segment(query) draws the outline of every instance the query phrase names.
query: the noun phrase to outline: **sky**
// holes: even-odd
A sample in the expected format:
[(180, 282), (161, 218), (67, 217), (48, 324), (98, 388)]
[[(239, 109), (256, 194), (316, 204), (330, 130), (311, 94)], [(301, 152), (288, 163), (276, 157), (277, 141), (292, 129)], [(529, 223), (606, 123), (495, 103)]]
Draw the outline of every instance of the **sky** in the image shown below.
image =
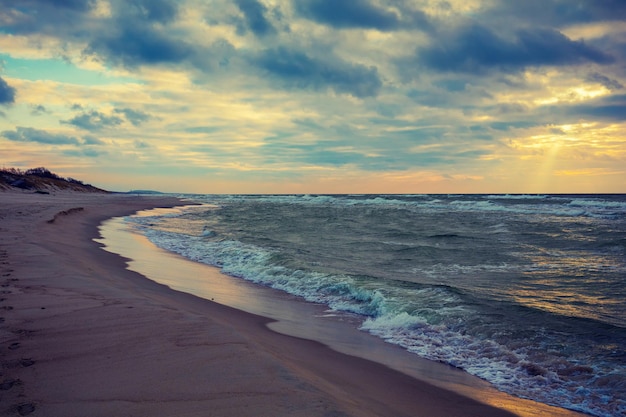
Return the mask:
[(40, 167), (111, 190), (147, 189), (188, 193), (626, 193), (626, 0), (49, 0), (2, 0), (0, 7), (0, 166), (24, 169)]

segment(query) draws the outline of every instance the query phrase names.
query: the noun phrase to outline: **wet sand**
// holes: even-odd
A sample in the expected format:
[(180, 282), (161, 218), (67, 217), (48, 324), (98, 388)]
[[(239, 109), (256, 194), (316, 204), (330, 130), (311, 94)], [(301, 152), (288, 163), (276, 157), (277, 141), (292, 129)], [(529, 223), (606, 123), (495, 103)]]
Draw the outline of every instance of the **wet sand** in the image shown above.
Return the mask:
[[(268, 325), (273, 320), (171, 289), (126, 268), (127, 259), (102, 250), (93, 239), (98, 237), (98, 225), (107, 218), (126, 215), (145, 208), (179, 206), (181, 202), (171, 198), (69, 193), (42, 195), (0, 191), (0, 373), (0, 415), (67, 416), (393, 416), (510, 416), (515, 414), (399, 372), (377, 362), (337, 352), (324, 344), (272, 331)], [(533, 415), (556, 415), (552, 409), (538, 407)], [(515, 402), (499, 404), (497, 399), (491, 402), (515, 411)], [(520, 410), (530, 406), (519, 400)]]

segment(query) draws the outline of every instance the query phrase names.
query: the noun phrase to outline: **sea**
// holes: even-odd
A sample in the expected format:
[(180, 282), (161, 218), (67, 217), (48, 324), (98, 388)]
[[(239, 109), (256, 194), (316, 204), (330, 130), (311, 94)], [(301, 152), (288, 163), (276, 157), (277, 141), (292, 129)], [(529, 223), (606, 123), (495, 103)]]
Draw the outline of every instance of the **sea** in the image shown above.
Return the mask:
[(532, 400), (601, 417), (626, 416), (626, 195), (179, 195), (198, 204), (175, 213), (127, 218), (157, 246), (190, 259), (219, 267), (223, 273), (300, 297), (307, 301), (324, 305), (330, 311), (352, 317), (354, 326), (418, 356), (451, 365), (483, 379), (501, 391)]

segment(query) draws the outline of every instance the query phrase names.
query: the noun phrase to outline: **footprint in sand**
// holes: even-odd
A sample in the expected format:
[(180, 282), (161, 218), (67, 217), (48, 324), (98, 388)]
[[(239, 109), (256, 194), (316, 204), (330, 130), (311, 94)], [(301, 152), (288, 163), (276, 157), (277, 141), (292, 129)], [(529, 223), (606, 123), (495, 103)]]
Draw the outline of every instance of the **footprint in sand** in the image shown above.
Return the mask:
[(18, 379), (9, 379), (0, 383), (0, 390), (5, 390), (3, 391), (10, 390), (14, 386), (19, 384), (22, 382)]
[(17, 410), (20, 415), (23, 416), (27, 415), (35, 411), (35, 405), (31, 403), (24, 403), (17, 406)]
[(24, 358), (19, 360), (21, 361), (19, 362), (22, 367), (29, 367), (35, 364), (35, 361), (30, 358)]

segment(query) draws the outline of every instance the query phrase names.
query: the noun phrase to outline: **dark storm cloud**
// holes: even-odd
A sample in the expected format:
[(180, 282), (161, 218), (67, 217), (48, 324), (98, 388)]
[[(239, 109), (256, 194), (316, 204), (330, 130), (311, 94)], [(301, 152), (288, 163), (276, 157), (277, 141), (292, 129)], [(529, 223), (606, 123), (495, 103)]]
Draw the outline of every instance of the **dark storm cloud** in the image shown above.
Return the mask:
[(338, 1), (330, 0), (305, 0), (303, 1), (294, 1), (296, 13), (303, 18), (338, 29), (374, 29), (382, 31), (393, 31), (403, 29), (415, 29), (429, 31), (434, 27), (431, 19), (422, 10), (418, 9), (410, 2), (402, 0), (396, 0), (391, 2), (397, 12), (386, 10), (374, 4), (369, 0)]
[(185, 69), (192, 69), (208, 73), (222, 64), (226, 64), (234, 49), (230, 43), (223, 39), (218, 39), (211, 45), (202, 45), (192, 42), (190, 34), (186, 32), (184, 26), (177, 25), (179, 12), (178, 8), (181, 3), (175, 0), (133, 0), (129, 8), (124, 0), (115, 3), (113, 16), (100, 24), (99, 29), (90, 34), (86, 53), (110, 64), (132, 69), (143, 66), (156, 66), (163, 65)]
[(298, 0), (293, 2), (297, 11), (301, 16), (311, 20), (337, 28), (366, 28), (377, 29), (383, 31), (393, 30), (399, 27), (400, 21), (397, 15), (373, 5), (367, 0), (352, 0), (348, 1), (326, 0)]
[(80, 144), (79, 140), (72, 136), (57, 134), (51, 134), (44, 130), (26, 127), (16, 127), (14, 131), (4, 131), (0, 134), (8, 140), (19, 142), (33, 142), (45, 144), (61, 145), (70, 144), (76, 145)]
[(90, 42), (87, 52), (104, 58), (110, 62), (132, 68), (141, 65), (176, 63), (181, 63), (187, 61), (195, 54), (194, 47), (182, 41), (172, 37), (162, 29), (147, 25), (130, 21), (125, 21), (118, 27), (101, 33)]
[(75, 36), (81, 34), (84, 24), (89, 20), (88, 13), (96, 4), (96, 0), (3, 0), (0, 9), (0, 24), (5, 32), (16, 34), (44, 33), (56, 36)]
[(572, 105), (564, 108), (565, 114), (571, 116), (586, 120), (604, 120), (616, 122), (626, 122), (626, 95), (612, 95), (614, 96), (605, 97), (580, 104)]
[(16, 92), (15, 88), (10, 86), (1, 76), (0, 78), (0, 105), (5, 104), (11, 104), (15, 102), (15, 98)]
[(66, 124), (73, 125), (82, 129), (90, 131), (96, 131), (108, 127), (114, 127), (123, 123), (123, 119), (117, 116), (109, 116), (97, 111), (94, 110), (86, 112), (76, 116), (71, 119), (61, 121), (61, 123)]
[(266, 17), (267, 11), (267, 7), (256, 0), (235, 0), (235, 3), (244, 15), (246, 27), (256, 35), (259, 36), (263, 36), (275, 33), (276, 30)]
[(549, 29), (519, 30), (510, 38), (498, 35), (488, 28), (479, 24), (470, 24), (450, 33), (443, 33), (437, 38), (431, 40), (431, 45), (417, 50), (416, 61), (424, 66), (440, 71), (480, 74), (494, 70), (509, 72), (516, 72), (532, 66), (562, 66), (586, 63), (607, 64), (614, 62), (613, 57), (581, 41), (574, 41), (557, 31)]
[[(97, 5), (97, 0), (3, 0), (0, 10), (0, 20), (3, 24), (3, 28), (11, 33), (24, 33), (43, 32), (58, 36), (65, 36), (69, 34), (82, 37), (89, 36), (89, 32), (94, 29), (95, 20), (88, 15)], [(172, 21), (177, 15), (178, 4), (177, 0), (113, 0), (111, 4), (113, 12), (113, 19), (124, 18), (154, 22), (165, 23)]]
[(172, 30), (167, 26), (178, 17), (179, 2), (175, 0), (115, 0), (111, 2), (111, 17), (97, 18), (90, 13), (96, 5), (96, 1), (76, 0), (55, 1), (47, 0), (4, 0), (5, 4), (0, 9), (0, 24), (6, 32), (14, 34), (43, 33), (68, 41), (77, 40), (87, 44), (86, 53), (97, 56), (105, 62), (132, 67), (146, 64), (181, 63), (193, 57), (197, 49), (184, 41), (184, 34)]
[(338, 93), (350, 94), (356, 97), (376, 96), (382, 85), (376, 68), (351, 63), (329, 54), (322, 59), (317, 57), (310, 56), (304, 52), (282, 47), (273, 49), (266, 50), (252, 59), (253, 63), (259, 67), (268, 75), (289, 88), (324, 90), (329, 88)]
[(91, 9), (96, 2), (95, 0), (17, 0), (17, 3), (23, 4), (27, 3), (44, 4), (62, 8), (67, 9), (82, 11), (87, 11)]

